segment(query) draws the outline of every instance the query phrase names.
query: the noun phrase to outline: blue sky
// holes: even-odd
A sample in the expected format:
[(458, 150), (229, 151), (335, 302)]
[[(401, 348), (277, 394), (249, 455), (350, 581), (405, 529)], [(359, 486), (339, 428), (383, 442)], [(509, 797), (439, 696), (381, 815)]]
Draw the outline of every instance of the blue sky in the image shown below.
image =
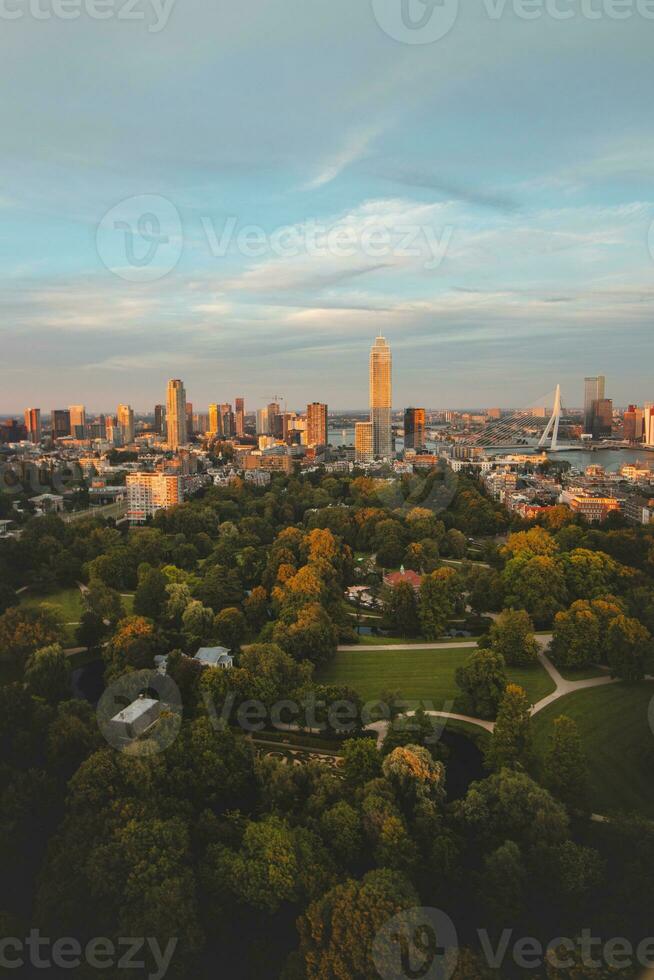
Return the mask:
[[(182, 377), (197, 407), (244, 394), (251, 408), (282, 392), (292, 407), (317, 398), (336, 408), (366, 406), (368, 347), (381, 329), (394, 353), (394, 404), (526, 406), (561, 381), (566, 405), (581, 404), (583, 374), (605, 373), (616, 404), (654, 399), (653, 357), (654, 261), (647, 241), (654, 215), (654, 137), (652, 115), (654, 23), (633, 6), (630, 17), (617, 21), (598, 0), (599, 18), (584, 17), (576, 0), (558, 0), (574, 17), (525, 20), (508, 4), (495, 20), (482, 1), (462, 0), (450, 32), (430, 44), (405, 44), (383, 31), (370, 1), (260, 0), (253, 4), (176, 0), (163, 27), (143, 0), (144, 20), (92, 19), (84, 10), (76, 20), (35, 20), (24, 1), (24, 16), (1, 24), (0, 183), (0, 255), (4, 281), (0, 296), (0, 412), (81, 402), (101, 411), (127, 400), (139, 411), (163, 400), (167, 377)], [(167, 272), (160, 251), (138, 282), (125, 277), (124, 234), (109, 224), (111, 242), (97, 236), (107, 211), (136, 227), (143, 195), (162, 204), (160, 229), (176, 262)], [(314, 226), (347, 230), (349, 254), (305, 245)], [(245, 254), (237, 232), (255, 225), (263, 243), (259, 254)], [(376, 254), (363, 244), (367, 232), (381, 230), (388, 237)], [(220, 255), (212, 245), (228, 221), (236, 231)], [(284, 227), (297, 245), (282, 252), (271, 245)], [(407, 229), (414, 233), (413, 254), (406, 254)], [(402, 0), (378, 0), (392, 13)], [(435, 265), (428, 241), (442, 246)], [(168, 205), (180, 223), (167, 223)]]

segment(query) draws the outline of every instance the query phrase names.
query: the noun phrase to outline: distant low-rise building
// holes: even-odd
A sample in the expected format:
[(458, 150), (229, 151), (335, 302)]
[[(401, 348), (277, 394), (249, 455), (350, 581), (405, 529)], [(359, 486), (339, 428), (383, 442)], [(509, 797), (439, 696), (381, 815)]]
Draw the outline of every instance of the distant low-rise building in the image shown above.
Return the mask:
[(597, 497), (581, 495), (575, 495), (570, 500), (569, 505), (571, 510), (575, 513), (581, 514), (588, 521), (594, 523), (600, 523), (606, 520), (611, 512), (618, 512), (621, 510), (619, 501), (615, 498), (611, 497)]

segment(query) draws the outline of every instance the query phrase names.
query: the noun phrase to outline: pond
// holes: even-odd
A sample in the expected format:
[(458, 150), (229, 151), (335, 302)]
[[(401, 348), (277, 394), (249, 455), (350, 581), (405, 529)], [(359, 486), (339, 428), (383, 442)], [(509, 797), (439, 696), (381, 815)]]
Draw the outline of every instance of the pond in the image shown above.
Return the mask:
[(482, 752), (474, 740), (463, 733), (446, 726), (440, 736), (440, 741), (448, 749), (448, 755), (444, 762), (446, 769), (446, 786), (448, 803), (465, 796), (471, 783), (486, 778), (488, 774), (484, 769)]
[(87, 701), (93, 705), (97, 704), (105, 688), (104, 681), (104, 661), (100, 658), (78, 668), (74, 669), (71, 673), (72, 688), (74, 697)]

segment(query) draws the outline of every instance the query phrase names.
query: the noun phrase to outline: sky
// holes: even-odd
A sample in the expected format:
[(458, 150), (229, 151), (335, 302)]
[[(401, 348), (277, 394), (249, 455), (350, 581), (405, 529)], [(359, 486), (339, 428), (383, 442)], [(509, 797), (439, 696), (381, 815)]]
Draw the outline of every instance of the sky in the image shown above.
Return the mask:
[(486, 0), (262, 0), (241, 4), (228, 0), (74, 0), (0, 0), (0, 55), (0, 414), (82, 403), (104, 412), (125, 401), (141, 412), (165, 400), (166, 379), (180, 376), (198, 409), (242, 395), (252, 409), (282, 394), (291, 408), (319, 399), (333, 408), (366, 408), (369, 346), (380, 330), (392, 346), (395, 407), (527, 406), (561, 383), (567, 407), (582, 404), (584, 375), (606, 374), (608, 394), (617, 405), (653, 399), (654, 255), (654, 134), (652, 123), (654, 8), (650, 0)]

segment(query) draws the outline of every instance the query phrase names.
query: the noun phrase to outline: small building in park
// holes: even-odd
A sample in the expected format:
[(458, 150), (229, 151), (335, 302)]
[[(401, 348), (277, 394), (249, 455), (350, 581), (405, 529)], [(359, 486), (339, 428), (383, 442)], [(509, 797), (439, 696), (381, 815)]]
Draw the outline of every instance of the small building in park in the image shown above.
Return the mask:
[(112, 718), (109, 723), (114, 732), (120, 737), (130, 740), (137, 738), (149, 729), (159, 718), (161, 710), (161, 703), (157, 700), (141, 696), (134, 701)]
[(415, 591), (419, 591), (422, 581), (422, 576), (411, 569), (405, 570), (403, 565), (398, 572), (392, 572), (385, 575), (384, 580), (385, 585), (392, 588), (401, 583), (407, 583), (411, 585)]
[(215, 647), (201, 647), (193, 658), (197, 661), (204, 667), (211, 667), (216, 668), (229, 669), (233, 667), (233, 658), (228, 649), (220, 645)]

